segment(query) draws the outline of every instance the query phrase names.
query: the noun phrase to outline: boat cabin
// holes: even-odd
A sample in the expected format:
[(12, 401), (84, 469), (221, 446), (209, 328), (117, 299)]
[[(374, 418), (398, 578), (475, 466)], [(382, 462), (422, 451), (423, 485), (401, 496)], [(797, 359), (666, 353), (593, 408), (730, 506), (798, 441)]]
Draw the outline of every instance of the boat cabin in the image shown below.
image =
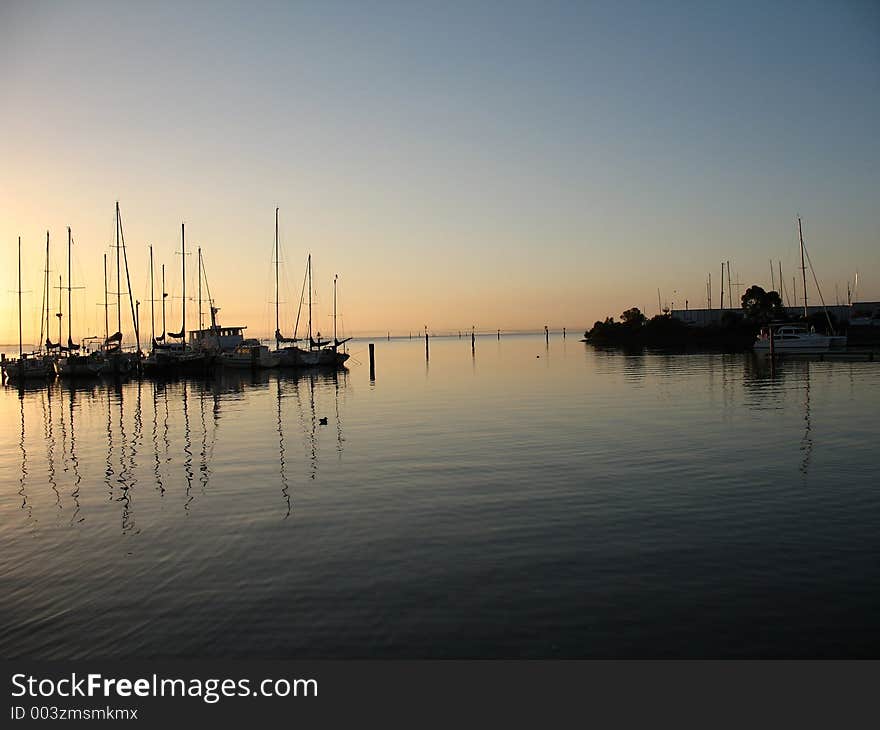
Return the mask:
[(221, 326), (217, 325), (206, 329), (189, 331), (189, 345), (194, 348), (218, 352), (231, 352), (244, 341), (243, 331), (247, 326)]

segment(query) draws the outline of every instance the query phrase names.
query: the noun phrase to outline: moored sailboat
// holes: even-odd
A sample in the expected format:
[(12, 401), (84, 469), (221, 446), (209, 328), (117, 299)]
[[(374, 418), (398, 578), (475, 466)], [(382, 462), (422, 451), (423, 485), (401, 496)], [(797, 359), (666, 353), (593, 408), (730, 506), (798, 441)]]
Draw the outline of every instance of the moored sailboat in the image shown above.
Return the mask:
[(40, 353), (23, 353), (21, 268), (21, 238), (18, 237), (18, 286), (17, 291), (18, 299), (19, 339), (19, 355), (17, 359), (7, 359), (4, 354), (0, 360), (0, 365), (7, 381), (21, 384), (25, 381), (47, 379), (55, 376), (54, 360), (47, 358)]
[(66, 355), (58, 358), (57, 365), (59, 374), (63, 377), (92, 377), (98, 375), (103, 369), (105, 364), (102, 357), (97, 353), (81, 354), (81, 345), (74, 345), (72, 338), (72, 292), (71, 267), (71, 257), (72, 235), (70, 227), (68, 227), (68, 284), (67, 288), (68, 294), (68, 343), (65, 349)]

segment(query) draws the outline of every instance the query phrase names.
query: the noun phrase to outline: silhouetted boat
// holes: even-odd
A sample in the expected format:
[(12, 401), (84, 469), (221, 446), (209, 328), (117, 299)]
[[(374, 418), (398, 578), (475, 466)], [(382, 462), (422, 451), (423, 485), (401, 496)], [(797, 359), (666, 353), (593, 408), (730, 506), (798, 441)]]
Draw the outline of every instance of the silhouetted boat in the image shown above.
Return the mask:
[(18, 243), (18, 290), (19, 348), (19, 358), (7, 359), (4, 354), (0, 360), (0, 365), (7, 380), (15, 382), (53, 378), (56, 373), (53, 359), (44, 357), (42, 353), (24, 353), (22, 339), (21, 266), (21, 240), (19, 236)]
[(244, 341), (231, 352), (224, 352), (219, 357), (219, 362), (225, 367), (247, 369), (264, 369), (277, 367), (281, 360), (278, 354), (269, 350), (267, 346), (260, 344), (255, 338)]
[[(210, 354), (199, 348), (194, 347), (186, 341), (187, 330), (186, 323), (186, 273), (185, 224), (181, 223), (182, 297), (182, 323), (180, 332), (163, 332), (163, 342), (158, 342), (154, 336), (150, 355), (144, 361), (143, 366), (145, 371), (151, 373), (176, 372), (198, 372), (206, 370), (213, 359)], [(180, 342), (167, 342), (168, 337)], [(163, 308), (164, 304), (164, 280), (163, 282)]]

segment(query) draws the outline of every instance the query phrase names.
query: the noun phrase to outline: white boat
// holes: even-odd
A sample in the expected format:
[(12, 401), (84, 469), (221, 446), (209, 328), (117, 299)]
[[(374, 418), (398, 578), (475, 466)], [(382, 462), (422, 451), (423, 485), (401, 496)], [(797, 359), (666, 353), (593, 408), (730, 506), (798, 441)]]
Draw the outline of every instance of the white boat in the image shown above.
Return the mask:
[[(847, 337), (834, 334), (832, 322), (825, 306), (815, 273), (810, 262), (811, 269), (826, 317), (831, 335), (824, 335), (816, 332), (814, 328), (796, 324), (771, 325), (762, 330), (753, 346), (753, 350), (758, 354), (783, 353), (799, 353), (806, 354), (826, 352), (833, 348), (844, 348), (847, 343)], [(803, 282), (804, 304), (804, 320), (808, 319), (806, 265), (805, 258), (806, 252), (801, 217), (797, 217)]]
[(788, 353), (793, 352), (805, 354), (826, 352), (833, 348), (846, 346), (846, 337), (823, 335), (801, 325), (779, 325), (771, 332), (770, 327), (761, 332), (753, 346), (755, 352), (761, 354), (769, 354), (771, 349), (771, 333), (773, 341), (773, 350), (777, 353)]
[(269, 350), (267, 346), (260, 344), (258, 340), (252, 339), (245, 340), (231, 352), (220, 353), (219, 360), (226, 367), (238, 368), (261, 369), (277, 367), (281, 361), (279, 355)]

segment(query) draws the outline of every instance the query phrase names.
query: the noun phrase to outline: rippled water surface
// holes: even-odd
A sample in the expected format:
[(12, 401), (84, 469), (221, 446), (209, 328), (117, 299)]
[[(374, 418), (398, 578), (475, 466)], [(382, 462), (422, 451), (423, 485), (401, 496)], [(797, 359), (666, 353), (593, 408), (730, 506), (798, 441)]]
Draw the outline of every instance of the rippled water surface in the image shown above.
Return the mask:
[(427, 363), (422, 340), (376, 341), (376, 382), (370, 382), (365, 343), (355, 343), (349, 370), (335, 374), (232, 374), (204, 380), (99, 382), (0, 390), (0, 657), (322, 657), (876, 656), (880, 647), (877, 612), (880, 601), (880, 477), (880, 364), (785, 361), (775, 371), (744, 355), (600, 352), (573, 339), (514, 336), (478, 338), (473, 356), (469, 340), (436, 338)]

